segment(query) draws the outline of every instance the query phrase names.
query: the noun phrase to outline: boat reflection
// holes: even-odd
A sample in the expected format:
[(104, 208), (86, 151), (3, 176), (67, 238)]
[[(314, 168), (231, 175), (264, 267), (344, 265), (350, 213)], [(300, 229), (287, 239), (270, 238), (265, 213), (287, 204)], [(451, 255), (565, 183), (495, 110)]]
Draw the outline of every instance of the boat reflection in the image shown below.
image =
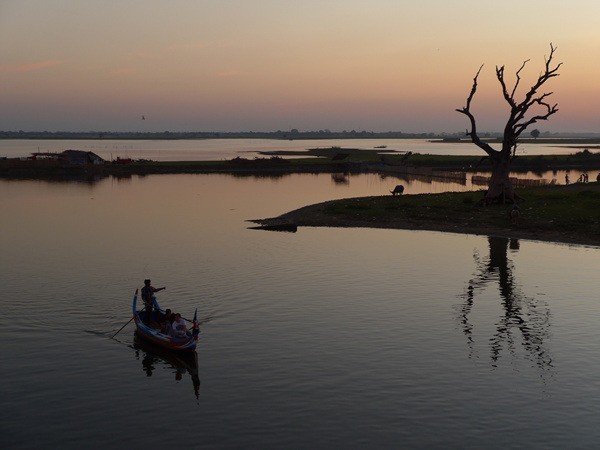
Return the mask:
[(142, 367), (147, 376), (151, 376), (156, 368), (162, 366), (166, 366), (170, 368), (174, 371), (176, 382), (181, 381), (187, 372), (191, 378), (195, 397), (198, 399), (199, 395), (200, 382), (198, 370), (198, 361), (196, 352), (176, 353), (150, 343), (134, 334), (133, 348), (135, 349), (136, 358), (142, 360)]

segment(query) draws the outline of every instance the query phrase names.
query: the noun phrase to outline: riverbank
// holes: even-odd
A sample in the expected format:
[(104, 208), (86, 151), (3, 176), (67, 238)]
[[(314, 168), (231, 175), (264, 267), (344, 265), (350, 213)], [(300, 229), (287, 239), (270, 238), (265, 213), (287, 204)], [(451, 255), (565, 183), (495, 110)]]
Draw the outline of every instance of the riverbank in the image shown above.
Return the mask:
[[(382, 149), (381, 150), (335, 147), (316, 148), (299, 151), (262, 151), (264, 157), (246, 158), (239, 157), (217, 161), (161, 161), (121, 159), (106, 162), (91, 152), (79, 152), (92, 155), (100, 160), (93, 164), (72, 164), (61, 159), (58, 153), (43, 153), (41, 158), (0, 158), (0, 178), (17, 179), (76, 179), (101, 178), (110, 176), (121, 178), (136, 175), (167, 174), (209, 174), (216, 173), (246, 176), (274, 176), (298, 173), (349, 173), (414, 174), (436, 177), (445, 177), (449, 172), (454, 178), (459, 171), (464, 179), (469, 172), (491, 171), (490, 162), (479, 156), (444, 155), (423, 154)], [(560, 170), (600, 170), (600, 152), (591, 152), (587, 149), (573, 154), (557, 155), (530, 155), (516, 158), (512, 165), (513, 172)]]
[(483, 192), (475, 192), (367, 197), (328, 201), (291, 211), (274, 218), (250, 220), (260, 225), (289, 224), (301, 227), (353, 227), (422, 230), (497, 236), (572, 244), (600, 246), (600, 183), (579, 183), (567, 186), (551, 186), (523, 189), (517, 192), (524, 199), (519, 205), (518, 218), (511, 218), (512, 205), (480, 206), (478, 202)]

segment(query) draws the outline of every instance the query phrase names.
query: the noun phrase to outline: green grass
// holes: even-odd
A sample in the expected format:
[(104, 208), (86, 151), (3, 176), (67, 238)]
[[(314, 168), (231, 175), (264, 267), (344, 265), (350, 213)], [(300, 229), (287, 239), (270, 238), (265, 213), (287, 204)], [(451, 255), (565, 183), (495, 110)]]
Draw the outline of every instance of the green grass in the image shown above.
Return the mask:
[(483, 227), (518, 228), (533, 231), (548, 231), (568, 233), (581, 233), (600, 239), (600, 185), (596, 183), (580, 186), (552, 186), (519, 190), (518, 194), (522, 199), (519, 204), (520, 217), (516, 224), (511, 222), (508, 214), (513, 205), (495, 205), (484, 207), (479, 204), (484, 192), (473, 192), (374, 197), (341, 200), (330, 203), (323, 212), (335, 216), (340, 220), (378, 222), (383, 224), (397, 220), (436, 224), (444, 224), (453, 227)]

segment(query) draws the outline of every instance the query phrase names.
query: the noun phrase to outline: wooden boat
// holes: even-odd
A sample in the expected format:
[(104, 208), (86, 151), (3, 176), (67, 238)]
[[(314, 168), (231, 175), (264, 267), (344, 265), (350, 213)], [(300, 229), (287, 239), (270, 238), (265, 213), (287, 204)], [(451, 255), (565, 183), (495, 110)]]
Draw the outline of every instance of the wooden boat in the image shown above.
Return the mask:
[[(192, 330), (188, 332), (186, 337), (180, 338), (162, 333), (157, 329), (150, 327), (144, 322), (146, 311), (141, 310), (137, 312), (137, 305), (138, 289), (136, 289), (133, 301), (133, 316), (136, 326), (136, 335), (163, 348), (174, 351), (181, 352), (192, 352), (195, 350), (199, 335), (199, 325), (197, 319), (197, 309), (194, 315)], [(154, 310), (149, 322), (156, 321), (158, 314), (165, 314), (154, 298)]]

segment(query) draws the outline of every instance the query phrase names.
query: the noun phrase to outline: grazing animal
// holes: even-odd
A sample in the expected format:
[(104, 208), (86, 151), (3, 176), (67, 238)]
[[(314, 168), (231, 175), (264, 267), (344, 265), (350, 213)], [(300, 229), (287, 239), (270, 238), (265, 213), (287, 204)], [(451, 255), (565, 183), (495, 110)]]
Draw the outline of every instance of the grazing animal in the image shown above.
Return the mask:
[(402, 185), (398, 185), (391, 191), (390, 191), (393, 196), (400, 195), (404, 192), (404, 186)]

